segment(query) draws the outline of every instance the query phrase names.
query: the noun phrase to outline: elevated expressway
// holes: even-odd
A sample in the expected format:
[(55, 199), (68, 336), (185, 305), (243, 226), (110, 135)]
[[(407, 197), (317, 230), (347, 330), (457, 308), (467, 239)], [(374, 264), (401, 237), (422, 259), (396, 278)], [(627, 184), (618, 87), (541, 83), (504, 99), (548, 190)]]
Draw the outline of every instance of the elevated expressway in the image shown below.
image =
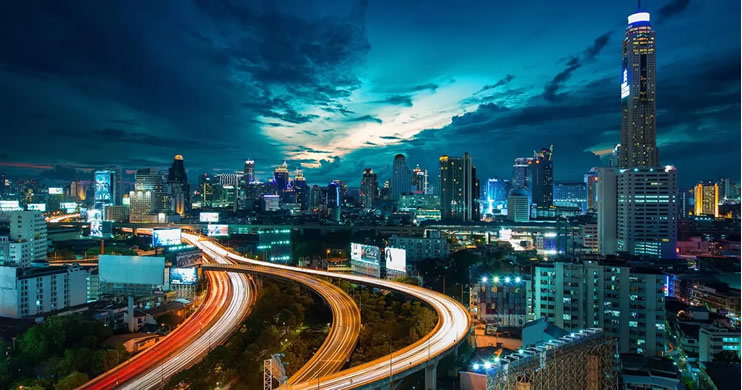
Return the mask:
[(183, 233), (186, 239), (206, 252), (237, 262), (239, 264), (208, 264), (203, 266), (204, 270), (256, 272), (256, 267), (278, 269), (295, 273), (344, 279), (352, 282), (384, 288), (416, 298), (430, 305), (438, 314), (438, 322), (432, 331), (412, 345), (370, 362), (309, 381), (295, 382), (290, 388), (295, 390), (316, 389), (335, 390), (353, 388), (373, 389), (393, 384), (398, 380), (420, 370), (425, 369), (426, 389), (436, 389), (436, 364), (445, 354), (456, 350), (456, 346), (466, 337), (470, 328), (471, 320), (466, 309), (458, 302), (443, 294), (416, 286), (376, 278), (300, 268), (254, 260), (232, 253), (214, 242), (196, 235)]

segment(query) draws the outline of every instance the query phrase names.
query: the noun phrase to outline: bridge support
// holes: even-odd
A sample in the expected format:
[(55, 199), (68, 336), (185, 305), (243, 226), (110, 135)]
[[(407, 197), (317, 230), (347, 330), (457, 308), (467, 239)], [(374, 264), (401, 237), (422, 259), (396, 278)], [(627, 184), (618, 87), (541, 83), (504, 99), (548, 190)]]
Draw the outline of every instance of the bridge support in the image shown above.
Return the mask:
[(436, 381), (437, 373), (437, 362), (432, 362), (427, 366), (425, 368), (425, 390), (437, 390), (437, 379)]

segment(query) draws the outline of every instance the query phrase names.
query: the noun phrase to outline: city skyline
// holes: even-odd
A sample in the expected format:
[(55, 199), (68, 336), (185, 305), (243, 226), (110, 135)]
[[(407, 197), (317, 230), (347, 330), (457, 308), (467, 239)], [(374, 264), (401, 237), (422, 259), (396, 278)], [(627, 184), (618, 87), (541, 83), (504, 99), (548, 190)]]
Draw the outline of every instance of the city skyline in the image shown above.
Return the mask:
[[(264, 179), (286, 158), (291, 170), (301, 167), (311, 184), (322, 184), (338, 179), (358, 187), (364, 168), (373, 168), (382, 183), (391, 176), (393, 156), (402, 152), (410, 163), (435, 173), (439, 155), (472, 155), (481, 177), (509, 177), (514, 158), (528, 156), (543, 146), (554, 144), (554, 180), (578, 180), (593, 166), (608, 165), (604, 160), (619, 140), (621, 48), (627, 16), (637, 10), (633, 1), (606, 5), (580, 4), (574, 7), (547, 5), (535, 11), (507, 4), (451, 10), (445, 19), (440, 6), (421, 11), (403, 6), (388, 19), (376, 2), (328, 7), (301, 6), (293, 11), (246, 5), (232, 9), (187, 5), (177, 17), (179, 34), (158, 34), (151, 19), (159, 10), (134, 16), (131, 9), (86, 8), (80, 16), (68, 8), (36, 10), (25, 4), (4, 5), (19, 19), (2, 27), (5, 36), (12, 37), (9, 51), (0, 55), (6, 86), (2, 98), (7, 148), (0, 153), (0, 170), (9, 174), (55, 177), (66, 173), (56, 166), (92, 169), (113, 165), (128, 171), (151, 166), (166, 170), (175, 154), (183, 154), (191, 182), (200, 174), (239, 171), (246, 159), (255, 160), (256, 175)], [(738, 158), (739, 58), (734, 42), (707, 39), (708, 34), (724, 34), (740, 28), (736, 18), (715, 17), (703, 35), (684, 28), (695, 19), (708, 21), (717, 11), (710, 4), (686, 1), (647, 1), (641, 6), (651, 14), (657, 37), (657, 141), (663, 163), (678, 166), (681, 186), (721, 176), (740, 177), (735, 165), (718, 162)], [(23, 20), (39, 12), (67, 29), (64, 35), (27, 34)], [(404, 17), (437, 22), (439, 31), (405, 27)], [(121, 20), (128, 15), (137, 21), (137, 32), (126, 30)], [(113, 52), (102, 50), (107, 44), (125, 39), (128, 44)], [(85, 32), (100, 32), (94, 41), (81, 39)], [(460, 57), (444, 55), (443, 47), (458, 51)], [(52, 142), (23, 147), (41, 137)], [(318, 39), (329, 40), (333, 45), (311, 46)], [(176, 66), (174, 59), (181, 55), (191, 60)], [(247, 29), (239, 23), (261, 20)], [(299, 26), (311, 33), (296, 37)], [(580, 34), (574, 34), (575, 24), (581, 24)], [(23, 47), (39, 47), (32, 54)], [(274, 32), (270, 40), (260, 34)], [(122, 60), (124, 54), (139, 61)]]

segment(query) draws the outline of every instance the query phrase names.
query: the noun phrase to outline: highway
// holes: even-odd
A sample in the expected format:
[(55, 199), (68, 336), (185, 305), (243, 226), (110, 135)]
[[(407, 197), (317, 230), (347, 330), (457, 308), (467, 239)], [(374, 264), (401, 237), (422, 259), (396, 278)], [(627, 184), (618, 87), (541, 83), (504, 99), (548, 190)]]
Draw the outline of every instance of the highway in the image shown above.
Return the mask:
[(193, 315), (177, 328), (153, 346), (80, 387), (82, 389), (146, 389), (160, 386), (176, 373), (196, 363), (213, 347), (225, 341), (239, 325), (251, 307), (256, 295), (254, 283), (245, 274), (217, 272), (205, 272), (206, 276), (209, 280), (209, 288), (204, 301)]
[[(333, 319), (328, 334), (323, 343), (308, 362), (288, 362), (292, 364), (305, 364), (287, 380), (290, 385), (311, 381), (338, 371), (346, 364), (356, 345), (360, 333), (361, 325), (360, 311), (352, 298), (341, 289), (329, 282), (306, 274), (263, 266), (248, 266), (250, 272), (291, 280), (299, 283), (311, 289), (321, 296), (331, 309)], [(218, 263), (225, 264), (229, 262), (225, 257), (207, 248), (201, 248), (208, 257), (219, 259)]]
[(419, 299), (432, 307), (438, 315), (438, 322), (430, 333), (412, 345), (370, 362), (309, 381), (294, 384), (290, 389), (318, 389), (335, 390), (353, 388), (395, 377), (395, 375), (411, 369), (418, 369), (430, 360), (445, 353), (458, 344), (468, 333), (471, 321), (466, 308), (446, 295), (416, 286), (376, 278), (300, 268), (249, 259), (231, 252), (210, 240), (201, 240), (199, 236), (185, 233), (182, 235), (200, 248), (240, 263), (239, 265), (203, 265), (208, 269), (230, 271), (243, 270), (247, 272), (254, 272), (254, 266), (276, 269), (319, 276), (338, 278), (391, 290)]

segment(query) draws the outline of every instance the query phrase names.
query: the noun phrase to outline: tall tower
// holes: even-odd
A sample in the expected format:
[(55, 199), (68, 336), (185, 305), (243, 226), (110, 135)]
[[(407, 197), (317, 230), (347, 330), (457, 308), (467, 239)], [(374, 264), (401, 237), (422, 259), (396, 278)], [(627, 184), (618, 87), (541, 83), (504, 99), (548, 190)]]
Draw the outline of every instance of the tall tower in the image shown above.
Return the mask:
[(629, 169), (655, 167), (659, 166), (659, 158), (656, 143), (656, 103), (655, 99), (656, 85), (656, 71), (655, 34), (650, 23), (650, 13), (639, 11), (628, 17), (628, 24), (623, 45), (623, 57), (621, 73), (621, 103), (622, 109), (621, 132), (621, 142), (619, 152), (619, 168)]
[(244, 166), (244, 178), (245, 182), (249, 184), (250, 183), (254, 181), (255, 181), (254, 168), (254, 161), (252, 160), (246, 160)]
[(406, 162), (405, 156), (401, 154), (397, 154), (394, 158), (393, 165), (391, 188), (392, 200), (398, 200), (401, 194), (407, 193), (411, 193), (411, 174)]
[(285, 190), (289, 182), (289, 173), (286, 160), (274, 170), (274, 175), (275, 185), (279, 193)]
[(544, 207), (550, 207), (553, 203), (553, 167), (552, 158), (553, 146), (548, 149), (544, 148), (539, 152), (534, 153), (534, 157), (529, 162), (529, 178), (528, 182), (529, 194), (534, 205)]
[(167, 184), (170, 201), (170, 209), (180, 215), (184, 215), (186, 211), (190, 209), (190, 189), (182, 155), (175, 155), (173, 162), (168, 172)]
[(441, 180), (440, 185), (441, 193), (440, 197), (441, 203), (441, 220), (447, 222), (462, 222), (475, 221), (479, 220), (479, 182), (476, 176), (476, 169), (472, 162), (471, 156), (465, 152), (463, 157), (450, 157), (446, 155), (441, 156), (439, 160), (440, 164), (440, 174)]
[(372, 209), (375, 200), (377, 196), (378, 188), (377, 180), (377, 176), (371, 168), (365, 168), (363, 173), (361, 185), (360, 190), (360, 197), (361, 203), (364, 209), (368, 210)]

